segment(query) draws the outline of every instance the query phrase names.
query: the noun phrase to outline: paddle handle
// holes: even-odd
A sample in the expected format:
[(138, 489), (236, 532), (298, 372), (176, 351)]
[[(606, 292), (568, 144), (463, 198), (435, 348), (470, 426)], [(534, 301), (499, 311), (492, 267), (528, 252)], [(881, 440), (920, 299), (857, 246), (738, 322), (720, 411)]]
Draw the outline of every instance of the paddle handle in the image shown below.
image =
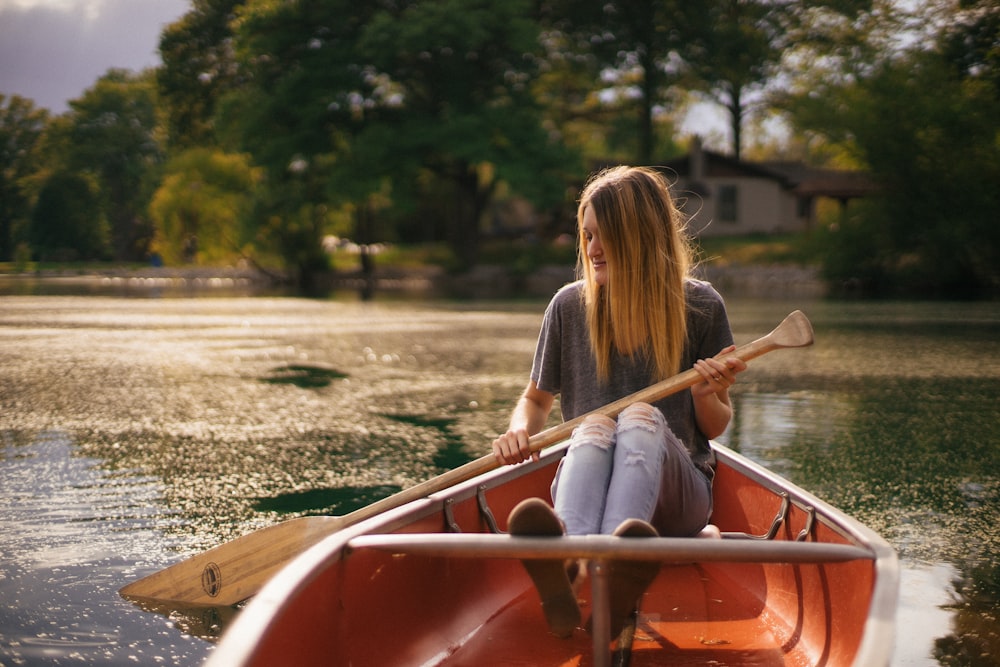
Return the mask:
[[(629, 405), (639, 402), (651, 403), (688, 388), (702, 381), (702, 376), (693, 368), (616, 401), (591, 412), (542, 431), (531, 437), (529, 441), (530, 451), (535, 452), (567, 439), (578, 425), (590, 415), (601, 414), (614, 418)], [(361, 508), (341, 517), (345, 527), (443, 490), (494, 469), (500, 466), (495, 456), (491, 453)], [(771, 332), (726, 354), (720, 354), (718, 358), (737, 357), (746, 362), (777, 349), (809, 346), (813, 343), (813, 331), (808, 319), (801, 311), (796, 310), (791, 313)]]

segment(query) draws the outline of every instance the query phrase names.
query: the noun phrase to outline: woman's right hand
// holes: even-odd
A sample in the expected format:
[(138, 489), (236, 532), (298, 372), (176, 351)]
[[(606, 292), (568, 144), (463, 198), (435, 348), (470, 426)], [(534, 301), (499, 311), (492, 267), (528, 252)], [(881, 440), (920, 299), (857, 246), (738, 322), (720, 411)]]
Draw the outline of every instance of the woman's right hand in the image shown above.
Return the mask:
[(538, 452), (531, 452), (529, 435), (526, 429), (512, 429), (497, 437), (492, 444), (492, 450), (499, 464), (504, 465), (517, 464), (529, 459), (538, 460), (539, 456)]
[(495, 438), (491, 448), (499, 464), (503, 465), (520, 463), (529, 459), (538, 460), (539, 454), (530, 450), (530, 434), (539, 432), (544, 426), (554, 401), (554, 394), (538, 389), (535, 381), (531, 380), (513, 410), (507, 431)]

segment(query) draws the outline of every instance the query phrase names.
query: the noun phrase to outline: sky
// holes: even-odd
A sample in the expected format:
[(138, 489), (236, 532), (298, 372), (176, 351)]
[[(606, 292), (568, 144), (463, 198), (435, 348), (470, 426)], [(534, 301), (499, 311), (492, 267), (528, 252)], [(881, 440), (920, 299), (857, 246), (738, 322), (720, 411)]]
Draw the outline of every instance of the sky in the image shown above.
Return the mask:
[(68, 100), (77, 98), (110, 68), (122, 68), (137, 71), (161, 64), (157, 49), (161, 30), (190, 10), (191, 0), (0, 0), (0, 93), (9, 96), (16, 94), (33, 100), (36, 105), (60, 114), (68, 109)]

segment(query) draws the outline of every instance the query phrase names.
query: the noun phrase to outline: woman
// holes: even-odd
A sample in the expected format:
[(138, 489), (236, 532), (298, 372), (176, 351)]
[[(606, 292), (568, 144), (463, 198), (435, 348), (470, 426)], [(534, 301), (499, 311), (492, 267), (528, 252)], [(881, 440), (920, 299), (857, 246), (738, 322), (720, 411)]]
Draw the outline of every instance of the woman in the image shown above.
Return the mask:
[[(728, 353), (735, 349), (723, 301), (711, 285), (691, 278), (692, 254), (665, 178), (650, 168), (616, 167), (595, 175), (583, 190), (578, 209), (579, 248), (578, 271), (582, 279), (561, 289), (546, 308), (528, 385), (512, 413), (508, 430), (493, 442), (493, 453), (501, 464), (519, 463), (530, 457), (529, 437), (543, 428), (558, 394), (563, 420), (573, 419), (694, 366), (704, 380), (690, 389), (651, 404), (637, 403), (623, 410), (616, 420), (600, 415), (588, 417), (575, 431), (552, 484), (554, 511), (540, 499), (528, 499), (513, 510), (507, 525), (511, 534), (591, 534), (695, 536), (707, 525), (712, 507), (713, 458), (708, 440), (723, 433), (733, 415), (728, 390), (746, 364)], [(562, 564), (526, 560), (526, 566), (538, 586), (551, 630), (567, 636), (579, 621), (579, 612)], [(619, 585), (612, 586), (612, 615), (626, 616), (658, 570), (657, 564), (623, 563), (611, 570)]]

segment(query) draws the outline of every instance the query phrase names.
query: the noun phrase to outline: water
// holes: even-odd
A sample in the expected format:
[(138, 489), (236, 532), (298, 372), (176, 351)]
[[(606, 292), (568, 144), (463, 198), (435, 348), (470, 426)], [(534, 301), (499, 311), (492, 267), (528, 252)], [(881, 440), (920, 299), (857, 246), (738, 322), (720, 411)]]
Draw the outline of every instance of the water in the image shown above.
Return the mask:
[[(211, 298), (130, 298), (25, 295), (0, 299), (0, 665), (188, 665), (202, 662), (235, 610), (171, 610), (169, 616), (141, 609), (117, 597), (119, 586), (235, 536), (296, 515), (344, 512), (482, 455), (524, 385), (543, 303), (360, 302), (226, 296)], [(902, 581), (895, 665), (994, 665), (1000, 656), (999, 561), (1000, 421), (1000, 304), (945, 304), (777, 302), (731, 298), (729, 306), (738, 343), (766, 334), (794, 307), (806, 311), (816, 330), (817, 344), (811, 349), (776, 352), (754, 361), (733, 392), (738, 417), (722, 441), (860, 519), (886, 537), (901, 553)]]

